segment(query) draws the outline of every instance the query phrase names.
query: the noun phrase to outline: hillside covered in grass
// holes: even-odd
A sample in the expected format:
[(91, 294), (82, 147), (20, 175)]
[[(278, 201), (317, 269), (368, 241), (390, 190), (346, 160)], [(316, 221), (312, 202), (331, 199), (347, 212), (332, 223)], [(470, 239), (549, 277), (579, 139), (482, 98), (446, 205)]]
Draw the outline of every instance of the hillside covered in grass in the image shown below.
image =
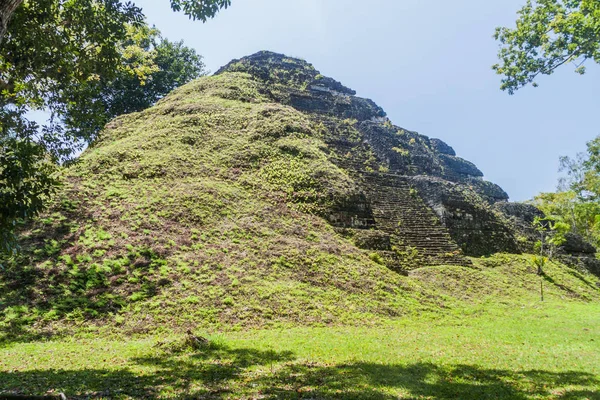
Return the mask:
[(183, 399), (201, 398), (212, 399), (414, 399), (595, 399), (600, 388), (599, 338), (597, 279), (553, 263), (549, 264), (545, 281), (546, 299), (540, 303), (537, 291), (539, 281), (523, 256), (499, 255), (474, 262), (476, 267), (444, 266), (418, 269), (405, 279), (416, 285), (428, 287), (439, 302), (435, 309), (413, 313), (373, 325), (361, 320), (346, 326), (292, 326), (209, 334), (200, 326), (193, 331), (208, 338), (208, 345), (193, 347), (188, 334), (157, 331), (149, 335), (135, 335), (125, 332), (106, 336), (80, 326), (74, 339), (66, 337), (20, 343), (14, 341), (0, 346), (0, 393), (34, 394), (63, 393), (70, 399)]
[[(309, 63), (272, 53), (261, 53), (229, 64), (213, 76), (201, 78), (178, 89), (147, 110), (117, 118), (108, 125), (97, 142), (63, 172), (63, 186), (46, 215), (21, 227), (21, 253), (14, 259), (4, 260), (0, 279), (0, 325), (5, 338), (24, 338), (71, 332), (118, 332), (132, 334), (192, 329), (232, 331), (249, 328), (378, 324), (403, 316), (425, 313), (446, 313), (496, 301), (510, 306), (537, 299), (540, 281), (528, 256), (517, 255), (531, 246), (527, 233), (515, 230), (510, 218), (496, 206), (509, 198), (499, 187), (482, 179), (482, 174), (473, 164), (456, 156), (448, 144), (392, 125), (381, 108), (333, 80), (320, 75)], [(547, 296), (566, 301), (597, 301), (600, 296), (597, 277), (577, 268), (551, 263), (545, 278)], [(500, 251), (514, 254), (486, 258)]]

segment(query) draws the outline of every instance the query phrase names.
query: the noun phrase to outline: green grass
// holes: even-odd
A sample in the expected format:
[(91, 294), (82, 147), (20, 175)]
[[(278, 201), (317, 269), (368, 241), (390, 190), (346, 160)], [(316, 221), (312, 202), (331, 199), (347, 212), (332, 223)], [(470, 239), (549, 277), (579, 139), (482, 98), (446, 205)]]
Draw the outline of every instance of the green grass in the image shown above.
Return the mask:
[(50, 390), (61, 391), (71, 398), (91, 396), (95, 398), (297, 398), (385, 399), (406, 398), (441, 399), (599, 399), (600, 388), (600, 305), (573, 302), (537, 301), (520, 307), (488, 306), (484, 311), (456, 313), (443, 317), (427, 314), (417, 317), (400, 319), (375, 328), (357, 327), (272, 329), (248, 331), (211, 336), (211, 345), (198, 351), (184, 345), (183, 336), (172, 336), (166, 339), (153, 336), (127, 340), (80, 338), (69, 340), (10, 344), (0, 350), (0, 390), (42, 394)]

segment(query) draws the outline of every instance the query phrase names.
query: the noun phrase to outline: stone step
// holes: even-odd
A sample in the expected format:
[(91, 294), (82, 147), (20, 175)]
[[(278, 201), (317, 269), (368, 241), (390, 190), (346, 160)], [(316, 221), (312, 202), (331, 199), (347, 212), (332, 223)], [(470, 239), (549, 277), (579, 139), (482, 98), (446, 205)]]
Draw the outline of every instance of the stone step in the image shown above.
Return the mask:
[[(359, 225), (347, 221), (355, 221), (358, 216), (353, 218), (344, 217), (337, 220), (342, 222), (338, 226), (344, 229), (348, 228), (369, 230), (374, 229), (374, 233), (361, 234), (361, 246), (369, 247), (385, 256), (391, 269), (396, 270), (406, 270), (412, 262), (414, 266), (447, 264), (454, 265), (469, 265), (470, 261), (461, 255), (458, 245), (451, 239), (449, 232), (430, 207), (425, 204), (416, 191), (412, 189), (411, 177), (391, 173), (365, 172), (365, 165), (350, 158), (340, 156), (334, 161), (353, 175), (365, 190), (364, 196), (365, 202), (364, 209), (368, 210), (369, 224)], [(343, 143), (336, 143), (336, 148), (354, 148), (357, 144)], [(400, 259), (400, 255), (390, 249), (395, 245), (400, 252), (407, 252), (402, 257), (411, 259)], [(416, 254), (412, 254), (412, 249), (416, 249)]]
[[(388, 259), (392, 269), (406, 269), (410, 267), (406, 264), (413, 263), (417, 265), (438, 265), (442, 264), (457, 265), (467, 265), (471, 262), (462, 256), (458, 247), (452, 240), (448, 231), (442, 224), (437, 216), (411, 188), (409, 177), (382, 173), (359, 173), (359, 177), (368, 189), (366, 196), (369, 201), (376, 228), (390, 234), (391, 243), (398, 242), (403, 244), (396, 246), (402, 251), (406, 251), (408, 259), (402, 260), (396, 252), (381, 252)], [(417, 254), (411, 254), (410, 249), (415, 249)]]

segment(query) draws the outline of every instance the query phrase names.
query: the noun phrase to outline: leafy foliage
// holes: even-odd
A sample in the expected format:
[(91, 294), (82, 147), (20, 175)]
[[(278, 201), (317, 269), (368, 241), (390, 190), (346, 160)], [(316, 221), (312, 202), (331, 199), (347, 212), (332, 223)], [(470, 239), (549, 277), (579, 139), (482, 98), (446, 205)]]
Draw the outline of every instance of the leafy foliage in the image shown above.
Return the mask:
[(546, 214), (569, 225), (571, 232), (581, 235), (587, 240), (597, 246), (600, 244), (598, 241), (598, 234), (600, 230), (599, 218), (600, 214), (600, 204), (596, 201), (580, 199), (575, 192), (570, 190), (553, 193), (541, 193), (534, 198), (534, 204)]
[(569, 225), (571, 232), (581, 235), (596, 247), (600, 247), (600, 136), (587, 143), (587, 154), (581, 153), (574, 158), (561, 157), (561, 169), (567, 172), (567, 177), (561, 180), (561, 191), (554, 193), (542, 193), (535, 197), (534, 204), (546, 214), (556, 220)]
[[(0, 167), (6, 192), (0, 220), (3, 233), (2, 249), (11, 250), (10, 241), (4, 241), (5, 237), (11, 237), (17, 217), (33, 215), (42, 208), (44, 195), (49, 194), (58, 182), (50, 176), (47, 161), (64, 159), (77, 150), (78, 137), (62, 127), (58, 122), (67, 104), (72, 101), (72, 95), (80, 85), (99, 76), (114, 77), (122, 56), (118, 44), (127, 38), (127, 24), (136, 26), (142, 24), (143, 17), (140, 9), (129, 3), (123, 4), (114, 0), (99, 2), (91, 0), (58, 1), (52, 0), (42, 0), (34, 2), (24, 2), (15, 11), (0, 49), (0, 82), (1, 130)], [(28, 120), (27, 115), (31, 110), (45, 109), (52, 115), (48, 123), (40, 129), (37, 124)]]
[(171, 8), (175, 11), (183, 11), (185, 15), (188, 15), (191, 19), (196, 20), (198, 19), (205, 22), (210, 18), (212, 18), (216, 15), (218, 11), (231, 5), (231, 0), (171, 0)]
[(127, 25), (142, 26), (143, 16), (140, 9), (128, 3), (124, 5), (114, 0), (100, 3), (92, 0), (76, 0), (67, 2), (50, 0), (43, 0), (38, 2), (25, 2), (16, 11), (11, 21), (1, 49), (2, 62), (0, 72), (0, 81), (3, 90), (2, 105), (12, 104), (36, 109), (47, 108), (51, 113), (60, 115), (62, 105), (69, 103), (71, 95), (81, 83), (102, 77), (114, 77), (121, 63), (122, 55), (120, 44), (128, 38)]
[(584, 62), (589, 59), (600, 63), (600, 2), (596, 0), (528, 0), (526, 4), (519, 12), (515, 28), (498, 27), (494, 37), (502, 44), (499, 53), (500, 63), (493, 66), (494, 71), (503, 76), (501, 88), (512, 94), (520, 88), (530, 83), (537, 87), (535, 80), (540, 74), (547, 75), (552, 74), (555, 69), (568, 62), (577, 62), (576, 72), (583, 74), (585, 71)]
[[(4, 171), (3, 182), (6, 191), (0, 217), (1, 248), (7, 250), (12, 247), (5, 239), (11, 236), (18, 215), (32, 216), (42, 208), (44, 196), (53, 191), (57, 182), (50, 174), (50, 162), (66, 161), (95, 138), (100, 129), (114, 116), (147, 108), (174, 88), (202, 74), (204, 66), (199, 55), (181, 42), (171, 42), (161, 37), (159, 32), (145, 25), (141, 9), (129, 2), (124, 3), (117, 0), (42, 0), (34, 2), (24, 1), (13, 15), (0, 48), (0, 141), (0, 171)], [(29, 119), (30, 111), (43, 110), (51, 116), (42, 128)], [(28, 176), (28, 185), (20, 181), (22, 176)]]
[(538, 275), (543, 275), (543, 267), (552, 256), (555, 248), (566, 242), (565, 235), (569, 230), (569, 225), (552, 216), (547, 216), (543, 218), (537, 217), (536, 216), (533, 222), (533, 226), (540, 236), (540, 240), (535, 243), (535, 249), (538, 255), (534, 256), (532, 260), (534, 265), (537, 267)]
[(58, 183), (54, 176), (55, 166), (48, 159), (44, 148), (28, 139), (22, 139), (11, 137), (0, 137), (0, 144), (2, 148), (0, 155), (0, 252), (7, 253), (13, 253), (16, 247), (15, 238), (13, 232), (17, 220), (35, 216), (42, 210), (46, 200)]

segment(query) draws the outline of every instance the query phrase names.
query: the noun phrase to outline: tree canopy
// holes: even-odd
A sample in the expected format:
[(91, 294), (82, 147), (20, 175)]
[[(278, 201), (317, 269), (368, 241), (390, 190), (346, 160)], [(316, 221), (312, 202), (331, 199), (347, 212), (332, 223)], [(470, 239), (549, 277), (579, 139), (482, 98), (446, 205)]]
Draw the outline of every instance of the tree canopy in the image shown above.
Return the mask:
[(498, 74), (503, 75), (501, 89), (513, 94), (519, 89), (529, 84), (537, 85), (536, 79), (541, 75), (550, 75), (559, 67), (570, 62), (575, 63), (575, 71), (581, 74), (585, 73), (585, 63), (588, 59), (600, 64), (600, 0), (528, 0), (525, 6), (519, 11), (515, 28), (500, 27), (496, 29), (495, 37), (501, 45), (498, 55), (501, 62), (492, 67)]
[[(114, 76), (101, 76), (81, 83), (71, 95), (73, 99), (63, 105), (63, 119), (65, 128), (69, 130), (74, 137), (84, 138), (87, 143), (92, 142), (104, 125), (116, 116), (146, 109), (175, 88), (205, 74), (205, 67), (201, 57), (195, 50), (185, 46), (182, 41), (172, 42), (162, 37), (157, 29), (144, 26), (140, 28), (131, 28), (129, 38), (122, 43), (123, 58), (121, 66)], [(141, 72), (139, 65), (145, 66)]]
[[(226, 8), (231, 5), (231, 0), (169, 0), (172, 10), (183, 13), (194, 20), (199, 20), (206, 22), (209, 18), (213, 18), (221, 9)], [(16, 10), (23, 4), (27, 5), (32, 3), (32, 1), (24, 0), (0, 0), (0, 44), (4, 38), (8, 24)], [(122, 4), (120, 0), (103, 0), (95, 2), (100, 7), (106, 7), (110, 8), (117, 7), (134, 8), (133, 3), (129, 2)], [(74, 9), (78, 9), (78, 4), (84, 4), (76, 0), (69, 1), (61, 0), (51, 2), (60, 6), (66, 6), (70, 3), (75, 6)]]
[(542, 210), (545, 214), (569, 225), (571, 232), (579, 234), (595, 246), (600, 248), (600, 136), (587, 143), (587, 152), (579, 154), (576, 158), (561, 157), (561, 169), (568, 174), (561, 182), (560, 191), (553, 193), (543, 193), (535, 197), (534, 204)]
[[(171, 42), (161, 37), (158, 31), (146, 25), (142, 11), (132, 3), (116, 0), (0, 0), (0, 28), (5, 27), (0, 45), (0, 201), (0, 251), (9, 251), (15, 247), (11, 239), (17, 220), (39, 213), (58, 184), (55, 174), (58, 162), (67, 160), (93, 139), (106, 122), (116, 115), (146, 108), (174, 88), (202, 74), (204, 66), (199, 55), (179, 42)], [(205, 21), (230, 4), (230, 0), (172, 0), (171, 5), (175, 11), (182, 11), (191, 18)], [(51, 116), (42, 127), (30, 119), (30, 113), (41, 109)]]

